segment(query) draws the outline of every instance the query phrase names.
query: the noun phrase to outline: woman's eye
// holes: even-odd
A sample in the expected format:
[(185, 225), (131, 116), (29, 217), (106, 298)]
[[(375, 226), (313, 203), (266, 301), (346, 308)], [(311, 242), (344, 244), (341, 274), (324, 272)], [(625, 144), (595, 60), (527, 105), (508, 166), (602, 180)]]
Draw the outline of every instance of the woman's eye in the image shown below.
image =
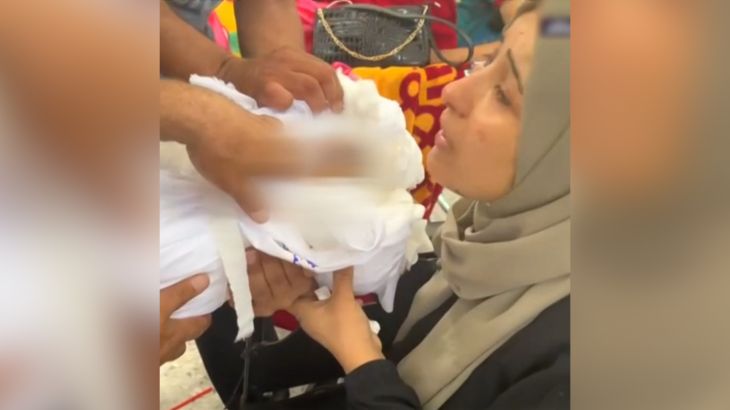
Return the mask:
[(501, 104), (505, 106), (511, 106), (511, 102), (504, 91), (500, 85), (496, 85), (494, 88), (494, 91), (497, 98), (500, 103)]

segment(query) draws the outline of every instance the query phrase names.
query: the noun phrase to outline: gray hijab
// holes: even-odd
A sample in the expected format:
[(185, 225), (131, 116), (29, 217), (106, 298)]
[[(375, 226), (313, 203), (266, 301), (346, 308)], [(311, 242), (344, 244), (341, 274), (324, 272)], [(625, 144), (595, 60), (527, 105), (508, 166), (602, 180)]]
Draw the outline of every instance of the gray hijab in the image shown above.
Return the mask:
[[(440, 258), (441, 270), (417, 293), (410, 311), (396, 339), (401, 340), (419, 320), (456, 294), (459, 298), (420, 344), (397, 365), (400, 375), (416, 392), (425, 409), (436, 409), (442, 406), (470, 375), (473, 370), (505, 342), (547, 308), (570, 293), (570, 164), (569, 37), (548, 37), (543, 34), (536, 42), (534, 74), (527, 89), (523, 133), (520, 139), (515, 182), (510, 194), (490, 204), (462, 199), (455, 204), (434, 243)], [(569, 0), (547, 1), (543, 11), (543, 27), (555, 18), (569, 16)]]

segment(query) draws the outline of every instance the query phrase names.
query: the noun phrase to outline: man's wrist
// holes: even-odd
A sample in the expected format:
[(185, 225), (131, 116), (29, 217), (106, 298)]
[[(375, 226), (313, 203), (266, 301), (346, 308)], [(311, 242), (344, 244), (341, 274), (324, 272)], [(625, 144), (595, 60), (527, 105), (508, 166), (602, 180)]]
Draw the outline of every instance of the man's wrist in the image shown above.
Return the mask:
[(220, 79), (226, 79), (228, 71), (230, 70), (230, 66), (235, 63), (233, 62), (237, 57), (229, 54), (223, 58), (217, 63), (217, 67), (214, 72), (210, 75), (216, 77)]

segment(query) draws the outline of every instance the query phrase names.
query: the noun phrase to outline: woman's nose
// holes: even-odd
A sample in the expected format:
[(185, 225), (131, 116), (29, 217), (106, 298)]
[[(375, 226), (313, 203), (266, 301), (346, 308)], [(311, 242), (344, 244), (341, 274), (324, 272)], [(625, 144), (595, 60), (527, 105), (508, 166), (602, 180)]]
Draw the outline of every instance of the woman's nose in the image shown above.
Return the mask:
[(469, 113), (474, 102), (474, 97), (478, 83), (474, 80), (474, 76), (468, 76), (445, 86), (442, 93), (442, 98), (446, 107), (452, 110), (460, 116), (465, 116)]

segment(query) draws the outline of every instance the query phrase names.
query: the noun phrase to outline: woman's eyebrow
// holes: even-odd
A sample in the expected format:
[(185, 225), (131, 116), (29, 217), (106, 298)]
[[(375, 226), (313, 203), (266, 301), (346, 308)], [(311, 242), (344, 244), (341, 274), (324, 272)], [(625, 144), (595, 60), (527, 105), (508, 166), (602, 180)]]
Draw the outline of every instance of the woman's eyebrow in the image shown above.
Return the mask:
[(524, 89), (522, 83), (521, 76), (518, 69), (511, 51), (511, 49), (508, 49), (506, 53), (510, 64), (510, 67), (516, 79), (518, 87), (519, 92), (524, 95)]

